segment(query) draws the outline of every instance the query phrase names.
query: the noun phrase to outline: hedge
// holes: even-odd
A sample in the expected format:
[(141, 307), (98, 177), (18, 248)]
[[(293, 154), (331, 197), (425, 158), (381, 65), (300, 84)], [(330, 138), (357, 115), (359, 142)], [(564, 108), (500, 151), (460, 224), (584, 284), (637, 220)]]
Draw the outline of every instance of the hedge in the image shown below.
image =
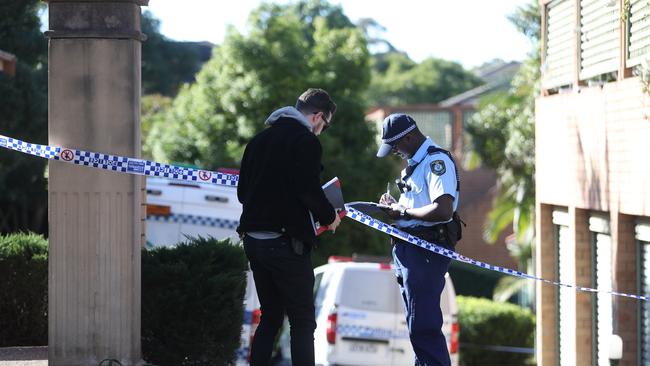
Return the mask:
[(160, 248), (142, 252), (142, 350), (144, 359), (158, 366), (199, 365), (226, 365), (234, 363), (235, 353), (239, 345), (243, 315), (243, 300), (246, 284), (247, 261), (242, 248), (226, 242), (213, 239), (198, 238), (172, 248)]
[(481, 366), (486, 365), (519, 366), (527, 364), (532, 359), (532, 354), (499, 351), (492, 349), (494, 346), (530, 348), (534, 347), (535, 321), (535, 316), (529, 309), (520, 307), (512, 304), (495, 302), (488, 299), (458, 296), (457, 301), (459, 309), (460, 337), (460, 362), (462, 366)]
[(47, 345), (48, 338), (47, 333), (48, 329), (47, 310), (48, 268), (47, 257), (48, 251), (47, 242), (42, 236), (34, 234), (13, 234), (4, 236), (0, 235), (0, 347), (15, 346), (40, 346)]
[(449, 268), (449, 274), (453, 281), (454, 286), (457, 295), (462, 295), (466, 296), (491, 298), (495, 287), (499, 280), (506, 275), (469, 264), (458, 261), (452, 261)]

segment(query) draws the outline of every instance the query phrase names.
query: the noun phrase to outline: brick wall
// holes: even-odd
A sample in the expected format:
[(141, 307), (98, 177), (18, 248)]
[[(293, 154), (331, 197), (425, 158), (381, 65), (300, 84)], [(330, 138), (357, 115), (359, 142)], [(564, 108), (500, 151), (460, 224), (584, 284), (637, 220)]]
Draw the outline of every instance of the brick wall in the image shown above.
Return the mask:
[[(611, 225), (614, 257), (613, 272), (615, 285), (613, 290), (626, 293), (637, 293), (637, 277), (636, 268), (637, 252), (635, 234), (635, 217), (619, 214), (612, 214), (611, 219)], [(637, 365), (637, 340), (638, 324), (637, 311), (638, 301), (633, 299), (621, 297), (614, 297), (614, 332), (622, 338), (623, 344), (623, 356), (620, 366), (630, 366)]]
[[(556, 364), (558, 351), (556, 346), (557, 334), (557, 295), (556, 288), (536, 280), (536, 358), (538, 366), (551, 366)], [(535, 248), (536, 252), (535, 258), (537, 271), (537, 275), (549, 280), (557, 280), (556, 272), (555, 233), (554, 226), (552, 222), (552, 206), (542, 204), (536, 203), (536, 237), (537, 243)]]
[(606, 84), (602, 87), (584, 88), (579, 93), (561, 94), (539, 98), (536, 103), (536, 165), (537, 195), (541, 202), (601, 211), (613, 210), (631, 215), (650, 216), (650, 179), (648, 159), (650, 155), (650, 98), (642, 93), (640, 82), (636, 77), (616, 83)]
[[(599, 87), (585, 88), (578, 93), (560, 94), (538, 98), (536, 105), (536, 176), (538, 245), (536, 249), (538, 275), (549, 279), (556, 275), (548, 269), (557, 267), (554, 261), (555, 249), (551, 245), (552, 231), (550, 207), (555, 205), (569, 208), (576, 255), (576, 283), (585, 286), (591, 286), (592, 265), (591, 256), (592, 245), (588, 225), (588, 216), (594, 212), (605, 212), (609, 217), (613, 247), (614, 289), (621, 292), (637, 293), (637, 273), (636, 242), (634, 236), (634, 223), (637, 218), (650, 216), (650, 98), (642, 92), (639, 78), (630, 78)], [(638, 301), (614, 296), (614, 332), (623, 338), (623, 358), (620, 365), (637, 365)], [(537, 356), (539, 365), (555, 365), (556, 343), (548, 336), (555, 330), (556, 320), (550, 309), (555, 310), (555, 304), (544, 298), (551, 295), (546, 285), (538, 285), (538, 341)], [(594, 300), (591, 294), (577, 293), (577, 309), (576, 349), (578, 365), (591, 365), (592, 323), (591, 304)]]
[(459, 169), (459, 174), (461, 178), (461, 192), (458, 210), (463, 220), (467, 223), (467, 227), (463, 228), (463, 238), (456, 247), (458, 252), (468, 257), (492, 264), (513, 269), (518, 269), (514, 259), (510, 256), (505, 243), (505, 238), (513, 232), (510, 227), (501, 234), (495, 243), (489, 244), (483, 238), (483, 233), (488, 212), (492, 209), (492, 205), (496, 195), (496, 174), (494, 170), (485, 168), (478, 168), (470, 171)]
[[(571, 223), (570, 224), (576, 246), (575, 251), (576, 278), (575, 283), (580, 286), (588, 287), (592, 287), (592, 277), (593, 273), (592, 262), (592, 234), (589, 230), (588, 219), (588, 211), (573, 208), (569, 210)], [(576, 341), (576, 365), (592, 366), (592, 324), (593, 320), (592, 313), (592, 306), (596, 296), (590, 293), (576, 291), (576, 324), (577, 328), (575, 333)]]

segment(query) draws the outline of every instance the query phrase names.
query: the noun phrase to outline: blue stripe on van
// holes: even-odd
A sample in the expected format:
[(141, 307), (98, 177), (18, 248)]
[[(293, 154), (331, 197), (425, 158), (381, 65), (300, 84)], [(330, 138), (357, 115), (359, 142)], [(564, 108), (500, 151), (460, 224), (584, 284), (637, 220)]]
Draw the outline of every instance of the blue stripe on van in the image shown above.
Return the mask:
[(373, 339), (394, 339), (409, 338), (408, 331), (404, 330), (400, 331), (394, 331), (390, 329), (344, 324), (337, 324), (337, 334), (346, 337), (351, 337)]

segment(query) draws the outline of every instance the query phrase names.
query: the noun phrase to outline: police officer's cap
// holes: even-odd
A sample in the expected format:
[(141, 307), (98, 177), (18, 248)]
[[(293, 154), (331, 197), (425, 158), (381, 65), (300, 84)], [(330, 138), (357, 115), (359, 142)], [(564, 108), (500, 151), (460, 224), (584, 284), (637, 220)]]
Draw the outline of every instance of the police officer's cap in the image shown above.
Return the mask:
[(384, 119), (383, 124), (382, 143), (377, 153), (377, 157), (384, 157), (391, 151), (393, 144), (413, 130), (417, 128), (415, 120), (410, 116), (406, 114), (396, 113), (388, 116)]

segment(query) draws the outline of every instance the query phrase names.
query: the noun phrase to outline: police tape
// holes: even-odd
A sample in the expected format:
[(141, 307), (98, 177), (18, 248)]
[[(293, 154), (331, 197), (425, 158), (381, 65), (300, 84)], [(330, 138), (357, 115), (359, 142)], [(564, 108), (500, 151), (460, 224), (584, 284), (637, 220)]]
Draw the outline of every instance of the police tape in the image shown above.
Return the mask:
[[(45, 158), (99, 169), (146, 176), (161, 177), (187, 181), (230, 186), (237, 186), (239, 176), (236, 175), (169, 165), (146, 160), (80, 150), (28, 143), (23, 141), (0, 135), (0, 147), (25, 153)], [(518, 271), (482, 262), (461, 255), (456, 252), (426, 241), (369, 216), (351, 207), (346, 205), (346, 216), (360, 223), (399, 239), (446, 257), (482, 268), (517, 277), (538, 281), (559, 287), (563, 287), (585, 292), (600, 293), (646, 301), (650, 301), (650, 297), (605, 290), (601, 290), (553, 281)]]
[(482, 268), (522, 278), (534, 280), (560, 287), (569, 288), (585, 292), (606, 294), (642, 300), (649, 301), (650, 297), (623, 293), (612, 291), (602, 290), (557, 282), (507, 268), (496, 266), (466, 257), (456, 252), (429, 242), (407, 233), (395, 227), (373, 218), (349, 206), (346, 206), (347, 216), (356, 221), (377, 230), (399, 239), (446, 257)]
[(147, 160), (68, 148), (28, 143), (23, 141), (0, 135), (0, 147), (48, 159), (106, 170), (145, 176), (159, 177), (203, 183), (230, 186), (237, 186), (238, 176), (236, 175), (159, 163)]

